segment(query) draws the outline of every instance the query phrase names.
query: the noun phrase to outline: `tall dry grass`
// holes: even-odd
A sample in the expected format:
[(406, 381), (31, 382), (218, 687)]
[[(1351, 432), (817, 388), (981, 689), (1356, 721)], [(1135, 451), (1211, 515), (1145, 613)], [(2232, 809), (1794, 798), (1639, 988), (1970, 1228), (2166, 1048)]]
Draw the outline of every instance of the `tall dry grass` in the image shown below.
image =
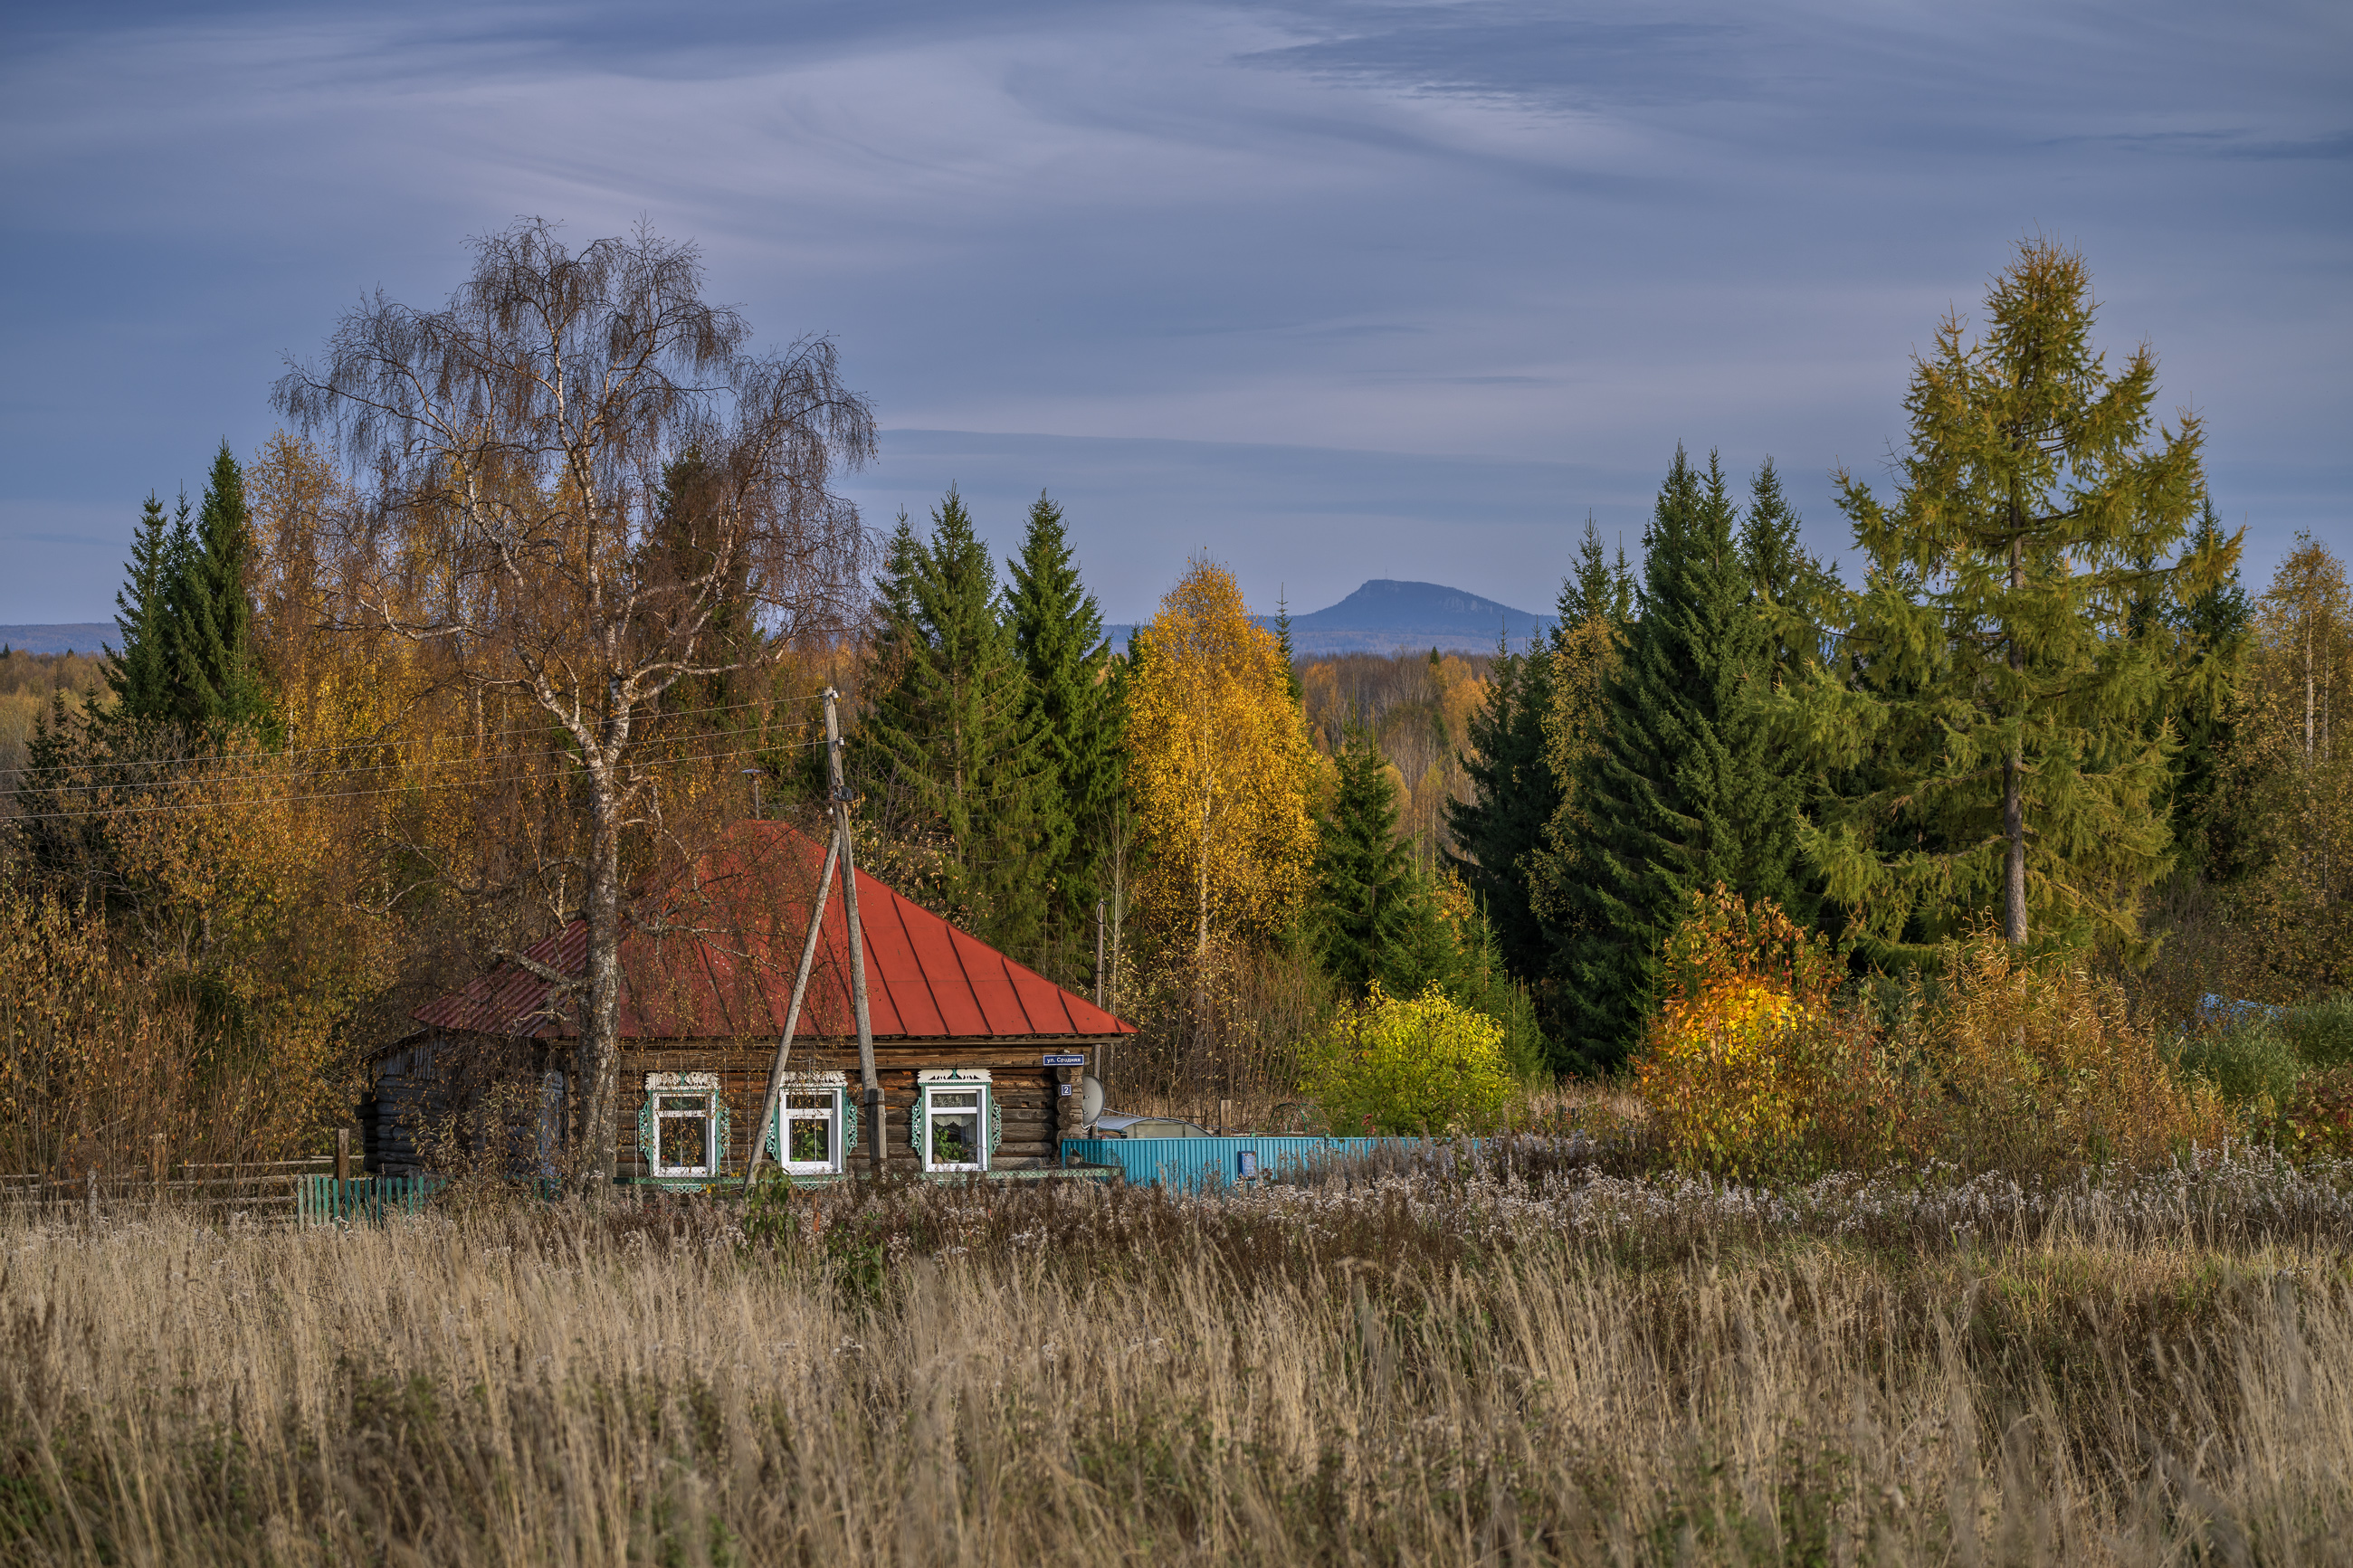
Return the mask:
[(744, 1234), (738, 1210), (703, 1202), (607, 1211), (533, 1207), (350, 1231), (211, 1230), (175, 1221), (0, 1233), (0, 1560), (11, 1563), (1225, 1563), (1785, 1562), (2155, 1563), (2341, 1562), (2353, 1510), (2353, 1302), (2345, 1281), (2343, 1186), (2257, 1161), (2034, 1195), (1986, 1185), (1823, 1188), (1790, 1205), (1703, 1183), (1632, 1180), (1529, 1160), (1504, 1172), (1348, 1175), (1217, 1201), (1128, 1192), (912, 1188), (789, 1195)]

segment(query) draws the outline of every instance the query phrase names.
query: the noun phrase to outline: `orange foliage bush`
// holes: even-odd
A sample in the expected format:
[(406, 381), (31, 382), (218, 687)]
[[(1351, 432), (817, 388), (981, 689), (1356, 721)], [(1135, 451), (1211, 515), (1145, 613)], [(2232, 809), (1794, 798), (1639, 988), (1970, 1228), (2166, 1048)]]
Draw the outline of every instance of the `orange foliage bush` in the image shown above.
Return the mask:
[(1913, 1117), (1878, 1034), (1852, 1012), (1834, 1005), (1842, 970), (1824, 942), (1806, 931), (1768, 900), (1751, 906), (1719, 885), (1712, 894), (1694, 894), (1694, 909), (1671, 940), (1664, 956), (1672, 986), (1634, 1065), (1640, 1090), (1666, 1153), (1677, 1165), (1747, 1175), (1829, 1168), (1871, 1169), (1903, 1152)]
[[(2219, 1143), (2231, 1126), (2218, 1093), (2173, 1069), (2152, 1036), (2129, 1017), (2121, 992), (2076, 963), (2031, 961), (1986, 931), (1947, 949), (1945, 983), (1933, 1001), (1915, 988), (1905, 1024), (1889, 1029), (1837, 995), (1843, 970), (1827, 946), (1767, 901), (1752, 906), (1721, 888), (1695, 901), (1664, 953), (1672, 988), (1657, 1013), (1634, 1071), (1662, 1153), (1677, 1166), (1739, 1176), (1795, 1175), (1943, 1159), (1973, 1170), (2061, 1168), (2107, 1162), (2152, 1163), (2191, 1143)], [(2325, 1107), (2315, 1113), (2316, 1138), (2327, 1138)]]

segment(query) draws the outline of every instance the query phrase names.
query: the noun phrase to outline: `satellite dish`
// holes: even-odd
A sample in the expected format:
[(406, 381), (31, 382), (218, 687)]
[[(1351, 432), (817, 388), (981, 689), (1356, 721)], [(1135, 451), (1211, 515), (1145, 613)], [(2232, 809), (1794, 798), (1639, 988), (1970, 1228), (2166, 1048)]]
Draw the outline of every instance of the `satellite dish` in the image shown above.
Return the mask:
[(1092, 1075), (1083, 1075), (1082, 1080), (1082, 1122), (1091, 1127), (1103, 1114), (1105, 1103), (1104, 1090), (1100, 1081)]

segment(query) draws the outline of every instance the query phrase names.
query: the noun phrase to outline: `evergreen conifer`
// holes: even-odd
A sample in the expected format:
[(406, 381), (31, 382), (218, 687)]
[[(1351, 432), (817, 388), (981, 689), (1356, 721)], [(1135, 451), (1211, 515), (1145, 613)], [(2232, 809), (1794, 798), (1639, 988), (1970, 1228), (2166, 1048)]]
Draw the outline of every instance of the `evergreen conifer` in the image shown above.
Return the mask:
[(1286, 593), (1279, 589), (1278, 609), (1274, 628), (1285, 675), (1286, 688), (1294, 705), (1303, 704), (1303, 688), (1298, 672), (1293, 636), (1293, 621), (1288, 611)]
[(878, 594), (879, 625), (870, 681), (872, 699), (860, 740), (870, 774), (884, 786), (909, 829), (934, 841), (939, 852), (941, 894), (985, 940), (1018, 956), (1037, 956), (1050, 888), (1039, 873), (1039, 795), (1047, 769), (1038, 740), (1022, 732), (1029, 685), (997, 611), (995, 567), (954, 487), (934, 513), (930, 540), (918, 539), (902, 516), (888, 550)]
[(1788, 710), (1841, 793), (1804, 839), (1827, 889), (1873, 941), (1918, 952), (1981, 913), (1999, 911), (2008, 942), (2137, 941), (2141, 894), (2170, 864), (2168, 724), (2160, 721), (2189, 681), (2212, 676), (2149, 628), (2223, 580), (2238, 545), (2213, 536), (2169, 566), (2158, 565), (2181, 540), (2203, 493), (2198, 420), (2152, 432), (2156, 360), (2145, 345), (2113, 376), (2091, 343), (2094, 306), (2082, 258), (2055, 245), (2028, 241), (1989, 295), (1989, 332), (1973, 343), (1957, 316), (1940, 323), (1933, 353), (1918, 360), (1907, 405), (1913, 429), (1894, 505), (1842, 473), (1840, 498), (1870, 567), (1864, 589), (1840, 598), (1841, 667), (1814, 669)]
[[(2242, 851), (2226, 826), (2232, 814), (2217, 810), (2216, 792), (2233, 739), (2232, 693), (2253, 627), (2253, 609), (2233, 556), (2224, 575), (2176, 607), (2171, 617), (2174, 631), (2187, 642), (2189, 658), (2210, 667), (2214, 679), (2186, 681), (2172, 715), (2180, 746), (2175, 756), (2171, 828), (2196, 871), (2212, 880), (2228, 879), (2242, 870)], [(2210, 495), (2183, 555), (2189, 560), (2223, 551), (2230, 542)]]
[[(103, 674), (115, 698), (114, 714), (122, 721), (132, 722), (176, 718), (171, 670), (168, 590), (177, 570), (173, 550), (174, 531), (158, 498), (151, 491), (134, 537), (125, 583), (116, 595), (116, 624), (121, 637), (121, 647), (104, 649), (109, 658)], [(184, 495), (179, 505), (184, 525), (188, 506)]]
[(1820, 621), (1837, 581), (1835, 572), (1802, 547), (1799, 517), (1788, 503), (1771, 458), (1767, 457), (1756, 476), (1741, 536), (1741, 553), (1750, 582), (1753, 600), (1767, 617), (1768, 682), (1788, 679), (1821, 658), (1823, 639)]
[(1655, 991), (1660, 946), (1686, 910), (1692, 891), (1721, 882), (1751, 900), (1793, 900), (1796, 852), (1796, 793), (1769, 739), (1760, 695), (1767, 664), (1763, 623), (1749, 602), (1750, 582), (1736, 535), (1736, 510), (1715, 458), (1698, 470), (1679, 447), (1647, 534), (1641, 609), (1617, 669), (1603, 686), (1602, 722), (1590, 760), (1577, 781), (1582, 817), (1573, 894), (1578, 921), (1569, 953), (1567, 994), (1576, 1050), (1592, 1067), (1614, 1067), (1635, 1043)]
[(1043, 492), (1030, 509), (1021, 553), (1008, 561), (1005, 610), (1013, 647), (1027, 677), (1022, 731), (1040, 748), (1044, 784), (1038, 799), (1039, 876), (1050, 884), (1046, 920), (1047, 946), (1063, 958), (1059, 966), (1074, 978), (1103, 885), (1122, 772), (1112, 688), (1106, 677), (1111, 653), (1098, 601), (1083, 587), (1059, 506)]
[(1550, 650), (1541, 643), (1515, 653), (1504, 643), (1491, 670), (1488, 701), (1469, 717), (1461, 764), (1472, 790), (1470, 800), (1449, 799), (1442, 805), (1453, 847), (1445, 852), (1446, 862), (1460, 874), (1493, 930), (1497, 951), (1508, 973), (1533, 985), (1545, 978), (1551, 962), (1551, 934), (1534, 900), (1533, 870), (1561, 795), (1546, 760), (1546, 721), (1552, 705)]
[(1359, 994), (1376, 978), (1393, 984), (1430, 910), (1409, 844), (1398, 837), (1399, 806), (1392, 769), (1369, 734), (1351, 724), (1338, 754), (1336, 789), (1320, 832), (1309, 924), (1314, 948), (1324, 970)]
[(225, 440), (216, 457), (194, 530), (189, 529), (185, 511), (173, 529), (171, 570), (166, 587), (169, 674), (178, 720), (194, 730), (264, 721), (267, 716), (266, 694), (255, 666), (251, 637), (252, 606), (245, 573), (251, 550), (250, 525), (240, 468)]

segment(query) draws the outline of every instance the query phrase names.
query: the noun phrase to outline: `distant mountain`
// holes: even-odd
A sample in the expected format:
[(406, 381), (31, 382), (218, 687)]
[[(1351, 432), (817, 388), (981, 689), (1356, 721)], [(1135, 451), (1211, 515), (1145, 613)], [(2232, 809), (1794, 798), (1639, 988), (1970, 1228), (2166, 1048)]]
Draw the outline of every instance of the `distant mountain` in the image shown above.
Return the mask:
[[(1292, 617), (1293, 651), (1303, 655), (1366, 652), (1390, 655), (1404, 649), (1493, 653), (1502, 636), (1517, 648), (1550, 629), (1551, 619), (1461, 590), (1428, 583), (1372, 579), (1334, 606)], [(1132, 626), (1116, 626), (1106, 628), (1116, 643), (1124, 644)], [(1274, 617), (1260, 616), (1257, 622), (1271, 630)]]
[(0, 645), (17, 650), (47, 654), (72, 652), (97, 654), (106, 643), (120, 636), (113, 623), (75, 623), (47, 625), (0, 626)]
[[(1370, 652), (1383, 654), (1433, 647), (1447, 651), (1493, 652), (1504, 637), (1516, 647), (1548, 630), (1552, 620), (1461, 590), (1428, 583), (1377, 579), (1369, 581), (1334, 606), (1292, 618), (1293, 649), (1300, 653)], [(1261, 623), (1271, 626), (1271, 617), (1261, 616)]]

